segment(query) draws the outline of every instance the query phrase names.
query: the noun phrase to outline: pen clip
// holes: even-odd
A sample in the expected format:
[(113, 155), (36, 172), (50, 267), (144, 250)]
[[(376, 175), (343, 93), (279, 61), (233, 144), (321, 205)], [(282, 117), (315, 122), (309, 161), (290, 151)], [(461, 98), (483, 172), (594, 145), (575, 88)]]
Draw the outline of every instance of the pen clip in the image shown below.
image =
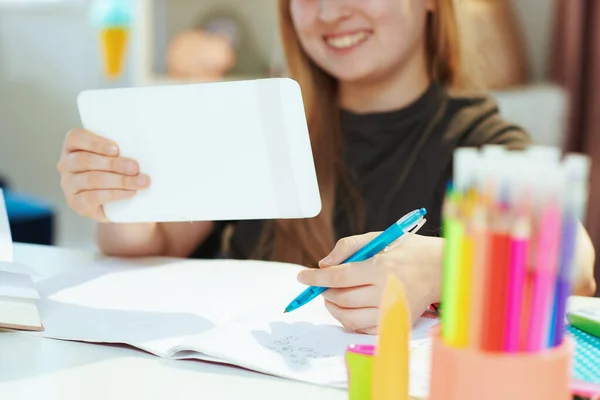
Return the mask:
[[(412, 217), (421, 210), (417, 209), (405, 215), (399, 220), (398, 219), (397, 224), (401, 226), (403, 224), (408, 220), (412, 218)], [(410, 227), (406, 230), (410, 230), (414, 225)]]
[(397, 246), (403, 242), (407, 240), (419, 231), (421, 227), (425, 224), (426, 218), (422, 217), (404, 231), (405, 233), (397, 240), (391, 244), (384, 248), (383, 252), (386, 252)]

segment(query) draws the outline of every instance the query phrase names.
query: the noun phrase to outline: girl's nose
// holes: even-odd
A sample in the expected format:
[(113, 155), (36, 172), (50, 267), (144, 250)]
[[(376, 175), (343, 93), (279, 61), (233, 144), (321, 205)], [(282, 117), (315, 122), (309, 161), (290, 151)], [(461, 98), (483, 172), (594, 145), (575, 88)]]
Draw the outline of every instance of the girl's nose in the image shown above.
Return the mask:
[(352, 15), (352, 8), (347, 0), (319, 0), (320, 6), (320, 13), (319, 15), (321, 20), (326, 23), (334, 23), (340, 20), (346, 19)]

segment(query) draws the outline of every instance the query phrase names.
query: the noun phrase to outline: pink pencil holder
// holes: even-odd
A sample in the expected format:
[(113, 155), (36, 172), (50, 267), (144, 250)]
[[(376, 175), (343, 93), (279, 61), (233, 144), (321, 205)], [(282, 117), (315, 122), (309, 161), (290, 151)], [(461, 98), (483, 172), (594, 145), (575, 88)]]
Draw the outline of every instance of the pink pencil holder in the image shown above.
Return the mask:
[(570, 392), (570, 380), (573, 345), (571, 341), (566, 339), (561, 346), (538, 353), (516, 353), (512, 354), (483, 352), (468, 348), (459, 349), (446, 346), (436, 331), (433, 340), (431, 380), (429, 400), (547, 400), (569, 400), (573, 398)]

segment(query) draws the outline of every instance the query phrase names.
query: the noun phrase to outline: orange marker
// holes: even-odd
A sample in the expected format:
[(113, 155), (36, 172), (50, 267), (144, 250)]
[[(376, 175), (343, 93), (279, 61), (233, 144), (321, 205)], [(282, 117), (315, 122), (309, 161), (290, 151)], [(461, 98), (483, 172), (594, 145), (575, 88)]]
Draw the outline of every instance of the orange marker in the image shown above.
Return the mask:
[(480, 349), (482, 341), (482, 324), (483, 318), (482, 314), (484, 307), (486, 274), (488, 270), (488, 234), (486, 225), (486, 200), (481, 196), (477, 199), (473, 212), (473, 217), (471, 226), (473, 239), (472, 280), (471, 280), (472, 290), (470, 308), (470, 317), (469, 346), (476, 349)]

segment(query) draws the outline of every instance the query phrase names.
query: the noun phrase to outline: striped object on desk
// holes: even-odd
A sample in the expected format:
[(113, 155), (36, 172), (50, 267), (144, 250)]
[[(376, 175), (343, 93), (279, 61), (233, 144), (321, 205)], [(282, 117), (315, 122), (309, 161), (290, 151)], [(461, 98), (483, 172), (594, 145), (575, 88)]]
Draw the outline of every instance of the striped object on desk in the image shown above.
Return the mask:
[(575, 351), (573, 359), (573, 391), (584, 398), (598, 398), (600, 395), (600, 338), (591, 335), (572, 326), (568, 325), (566, 328), (567, 335), (570, 336), (575, 343)]

